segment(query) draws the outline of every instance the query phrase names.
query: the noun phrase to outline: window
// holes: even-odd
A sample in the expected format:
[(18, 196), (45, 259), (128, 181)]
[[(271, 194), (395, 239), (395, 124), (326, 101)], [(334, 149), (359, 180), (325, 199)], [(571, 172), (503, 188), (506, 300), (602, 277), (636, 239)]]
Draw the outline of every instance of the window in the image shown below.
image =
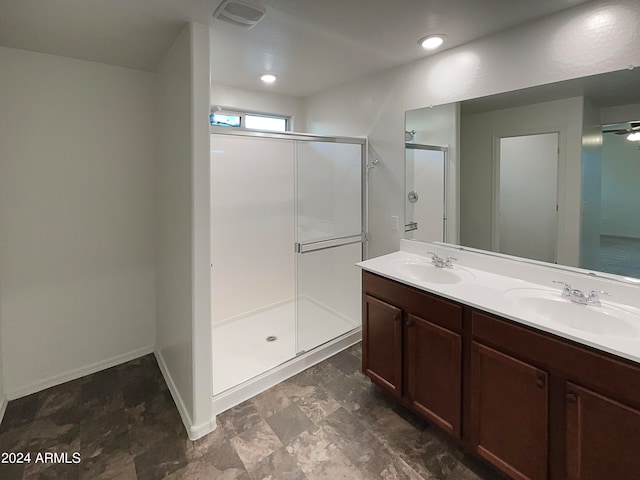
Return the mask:
[(287, 131), (287, 118), (246, 114), (245, 117), (245, 127), (248, 129), (254, 129), (276, 131), (280, 131), (282, 132)]
[(241, 117), (238, 115), (234, 115), (220, 114), (216, 113), (210, 115), (210, 124), (214, 126), (218, 126), (241, 127)]
[(290, 129), (290, 118), (285, 116), (229, 111), (218, 111), (210, 113), (210, 125), (217, 126), (240, 128), (268, 131), (285, 132)]

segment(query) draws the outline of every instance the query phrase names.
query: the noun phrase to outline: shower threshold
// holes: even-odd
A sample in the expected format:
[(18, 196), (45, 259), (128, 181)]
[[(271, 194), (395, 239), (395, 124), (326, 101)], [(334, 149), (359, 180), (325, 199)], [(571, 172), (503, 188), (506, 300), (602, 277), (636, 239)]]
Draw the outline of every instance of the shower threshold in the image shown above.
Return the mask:
[(241, 383), (218, 393), (213, 396), (213, 413), (217, 415), (268, 389), (314, 365), (359, 342), (362, 337), (361, 326), (358, 327), (317, 347), (293, 357)]

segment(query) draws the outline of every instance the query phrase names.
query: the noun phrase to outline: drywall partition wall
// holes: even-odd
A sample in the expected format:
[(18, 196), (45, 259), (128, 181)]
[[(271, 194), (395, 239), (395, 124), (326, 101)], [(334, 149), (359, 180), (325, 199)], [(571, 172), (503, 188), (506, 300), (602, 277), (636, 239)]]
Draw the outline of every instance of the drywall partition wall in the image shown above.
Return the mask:
[(202, 25), (186, 25), (157, 68), (156, 101), (157, 132), (156, 137), (157, 254), (156, 258), (157, 320), (156, 354), (162, 371), (191, 438), (196, 438), (209, 432), (213, 427), (211, 420), (211, 366), (209, 286), (209, 221), (208, 124), (209, 98), (208, 87), (208, 32)]
[(393, 232), (389, 225), (389, 215), (403, 216), (404, 134), (404, 113), (408, 110), (453, 102), (573, 78), (627, 68), (629, 64), (640, 65), (640, 29), (636, 28), (640, 20), (640, 9), (636, 0), (591, 2), (527, 24), (428, 57), (422, 60), (374, 75), (310, 96), (306, 102), (306, 126), (308, 131), (321, 134), (367, 135), (369, 140), (369, 160), (379, 159), (381, 164), (369, 172), (369, 255), (374, 256), (397, 250), (403, 232)]
[(153, 73), (0, 47), (0, 173), (0, 304), (2, 308), (2, 346), (5, 392), (9, 400), (76, 378), (151, 352), (155, 340), (154, 239)]
[(211, 103), (213, 107), (218, 106), (237, 109), (241, 111), (248, 111), (261, 113), (278, 114), (292, 117), (292, 131), (301, 132), (305, 132), (304, 117), (304, 107), (302, 98), (298, 97), (267, 92), (253, 91), (220, 84), (211, 84)]
[(215, 427), (212, 399), (213, 391), (211, 317), (211, 185), (209, 117), (210, 105), (210, 31), (207, 25), (192, 23), (190, 27), (191, 69), (192, 92), (191, 97), (192, 110), (191, 114), (192, 134), (192, 245), (193, 310), (192, 324), (194, 397), (193, 414), (193, 422), (189, 431), (189, 437), (193, 440), (211, 432)]
[(157, 253), (156, 296), (157, 300), (156, 339), (156, 357), (187, 428), (193, 423), (192, 318), (192, 293), (193, 289), (191, 273), (192, 246), (191, 177), (191, 70), (189, 29), (186, 25), (159, 65), (157, 71), (157, 134), (156, 138), (157, 186)]

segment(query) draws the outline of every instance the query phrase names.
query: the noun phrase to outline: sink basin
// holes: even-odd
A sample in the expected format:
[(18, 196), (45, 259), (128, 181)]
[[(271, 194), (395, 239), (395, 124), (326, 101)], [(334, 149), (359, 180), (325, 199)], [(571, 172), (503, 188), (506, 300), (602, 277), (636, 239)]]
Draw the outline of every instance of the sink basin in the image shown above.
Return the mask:
[(453, 284), (473, 279), (474, 275), (470, 272), (462, 268), (455, 266), (452, 268), (447, 267), (443, 268), (435, 267), (429, 259), (404, 259), (393, 262), (390, 264), (396, 272), (404, 276), (417, 281), (429, 283), (446, 284)]
[(559, 291), (540, 289), (519, 288), (506, 291), (505, 298), (513, 301), (524, 310), (542, 317), (546, 321), (558, 324), (573, 329), (600, 335), (627, 338), (632, 338), (638, 336), (640, 324), (640, 311), (636, 312), (632, 307), (618, 307), (608, 302), (601, 305), (583, 305), (572, 302), (568, 299), (561, 296)]

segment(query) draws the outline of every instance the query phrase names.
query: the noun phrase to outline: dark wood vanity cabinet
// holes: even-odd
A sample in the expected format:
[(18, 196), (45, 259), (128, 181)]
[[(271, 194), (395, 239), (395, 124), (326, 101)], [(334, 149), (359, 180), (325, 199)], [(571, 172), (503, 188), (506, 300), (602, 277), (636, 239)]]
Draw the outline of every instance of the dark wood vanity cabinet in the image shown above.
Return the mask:
[(363, 372), (381, 387), (396, 396), (400, 397), (402, 390), (402, 313), (401, 309), (369, 295), (364, 295), (363, 304), (363, 330), (368, 333), (363, 337), (362, 352)]
[(456, 438), (460, 438), (461, 426), (461, 371), (462, 351), (461, 328), (461, 307), (456, 304), (365, 272), (363, 280), (363, 371), (371, 380), (396, 396), (406, 405)]
[(477, 310), (471, 310), (469, 316), (471, 324), (470, 401), (468, 444), (474, 452), (511, 477), (517, 479), (599, 480), (603, 479), (634, 480), (640, 477), (640, 367), (632, 362), (553, 336)]
[(462, 343), (460, 334), (413, 314), (407, 314), (406, 327), (406, 351), (407, 399), (414, 410), (456, 438), (460, 438), (461, 428), (461, 375)]
[(363, 371), (376, 383), (394, 395), (406, 406), (449, 433), (463, 447), (513, 479), (549, 480), (637, 480), (640, 476), (640, 366), (635, 363), (422, 291), (368, 272), (363, 272)]
[(640, 478), (640, 410), (630, 407), (608, 397), (569, 382), (566, 389), (566, 471), (568, 480), (598, 480), (606, 478), (617, 479), (625, 479)]
[(471, 362), (470, 415), (469, 436), (475, 452), (481, 457), (494, 465), (514, 479), (542, 480), (547, 478), (548, 450), (548, 372), (474, 341), (471, 345)]

